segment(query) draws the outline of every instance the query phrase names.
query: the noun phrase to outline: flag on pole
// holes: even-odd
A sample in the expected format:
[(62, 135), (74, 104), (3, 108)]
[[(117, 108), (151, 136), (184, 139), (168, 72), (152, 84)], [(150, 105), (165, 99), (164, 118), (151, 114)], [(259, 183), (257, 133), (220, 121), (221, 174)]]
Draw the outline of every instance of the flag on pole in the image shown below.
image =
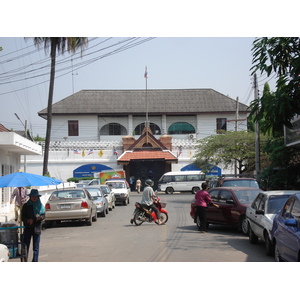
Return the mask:
[(80, 154), (79, 150), (78, 149), (74, 149), (74, 154)]
[(94, 150), (92, 149), (90, 149), (88, 155), (89, 155), (93, 154)]
[(145, 67), (145, 71), (144, 76), (146, 78), (148, 78), (148, 74), (147, 67)]
[(113, 150), (114, 156), (115, 154), (118, 158), (118, 153), (115, 147), (114, 146)]
[(101, 148), (99, 152), (98, 151), (98, 156), (101, 157), (103, 156), (104, 152)]

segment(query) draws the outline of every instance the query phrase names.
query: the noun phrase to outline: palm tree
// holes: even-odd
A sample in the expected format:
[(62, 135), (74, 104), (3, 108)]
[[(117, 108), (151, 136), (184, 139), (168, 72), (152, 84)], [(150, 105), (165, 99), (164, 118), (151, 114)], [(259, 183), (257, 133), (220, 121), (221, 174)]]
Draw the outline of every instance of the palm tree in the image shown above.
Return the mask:
[(79, 47), (81, 51), (87, 46), (88, 42), (88, 38), (82, 37), (34, 37), (34, 44), (37, 46), (44, 44), (45, 51), (49, 51), (48, 50), (50, 46), (51, 67), (50, 76), (49, 90), (47, 112), (47, 122), (46, 135), (44, 155), (43, 168), (43, 175), (48, 175), (48, 163), (50, 140), (51, 135), (52, 119), (52, 108), (54, 85), (55, 74), (56, 56), (57, 53), (64, 53), (67, 46), (67, 51), (70, 52), (75, 53)]

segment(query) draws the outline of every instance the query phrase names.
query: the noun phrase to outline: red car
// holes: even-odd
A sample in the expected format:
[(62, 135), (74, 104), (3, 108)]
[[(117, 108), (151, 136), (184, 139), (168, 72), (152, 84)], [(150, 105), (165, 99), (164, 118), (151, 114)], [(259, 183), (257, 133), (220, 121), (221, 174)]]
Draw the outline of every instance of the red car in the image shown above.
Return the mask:
[[(208, 191), (210, 195), (212, 200), (215, 204), (219, 205), (219, 209), (213, 206), (209, 206), (207, 213), (207, 224), (221, 224), (236, 227), (245, 234), (247, 235), (249, 230), (248, 225), (246, 218), (246, 210), (249, 205), (253, 202), (256, 197), (262, 190), (258, 188), (240, 187), (221, 187), (217, 188), (213, 188)], [(191, 210), (190, 214), (192, 218), (194, 218), (195, 212), (195, 201), (191, 205)], [(200, 227), (200, 221), (197, 217), (196, 223), (199, 229)]]

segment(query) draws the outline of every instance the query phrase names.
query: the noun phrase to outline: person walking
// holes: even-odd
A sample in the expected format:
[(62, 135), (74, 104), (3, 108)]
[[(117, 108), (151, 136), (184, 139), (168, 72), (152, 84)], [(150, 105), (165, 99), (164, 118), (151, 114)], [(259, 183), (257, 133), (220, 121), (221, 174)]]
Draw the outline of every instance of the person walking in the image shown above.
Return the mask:
[(139, 194), (141, 190), (141, 186), (142, 184), (140, 178), (138, 178), (136, 182), (136, 189)]
[(28, 190), (24, 187), (16, 187), (11, 195), (10, 204), (12, 204), (15, 197), (15, 206), (14, 210), (15, 214), (15, 220), (16, 222), (20, 222), (21, 220), (21, 210), (22, 206), (26, 201), (28, 197)]
[(200, 222), (200, 227), (199, 229), (200, 233), (206, 233), (207, 231), (206, 225), (207, 221), (207, 209), (208, 205), (212, 205), (216, 207), (217, 208), (219, 208), (219, 205), (213, 203), (209, 194), (207, 191), (208, 189), (208, 185), (205, 181), (201, 186), (202, 190), (200, 190), (195, 194), (196, 206), (197, 208), (195, 216), (194, 222), (197, 223), (197, 216), (199, 216)]
[(42, 222), (45, 218), (45, 206), (41, 203), (40, 199), (41, 195), (39, 193), (37, 189), (32, 189), (29, 195), (29, 200), (23, 205), (22, 212), (22, 220), (25, 226), (24, 233), (24, 242), (27, 247), (27, 253), (29, 249), (32, 236), (33, 242), (33, 257), (32, 262), (38, 262), (39, 250), (40, 238), (42, 227)]

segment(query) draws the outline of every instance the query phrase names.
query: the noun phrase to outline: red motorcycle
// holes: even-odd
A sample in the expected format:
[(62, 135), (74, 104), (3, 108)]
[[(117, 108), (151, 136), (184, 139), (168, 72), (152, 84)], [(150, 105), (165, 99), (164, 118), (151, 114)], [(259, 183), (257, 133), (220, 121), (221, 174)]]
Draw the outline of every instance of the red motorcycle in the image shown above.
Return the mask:
[[(135, 210), (133, 214), (133, 219), (131, 219), (131, 224), (135, 223), (135, 225), (139, 226), (144, 222), (148, 222), (150, 223), (154, 221), (155, 223), (157, 220), (156, 214), (149, 206), (136, 202), (135, 205)], [(161, 225), (165, 224), (168, 220), (168, 213), (164, 208), (166, 207), (166, 203), (162, 203), (160, 202), (160, 198), (158, 197), (154, 203), (154, 205), (156, 205), (160, 212), (160, 217)]]

